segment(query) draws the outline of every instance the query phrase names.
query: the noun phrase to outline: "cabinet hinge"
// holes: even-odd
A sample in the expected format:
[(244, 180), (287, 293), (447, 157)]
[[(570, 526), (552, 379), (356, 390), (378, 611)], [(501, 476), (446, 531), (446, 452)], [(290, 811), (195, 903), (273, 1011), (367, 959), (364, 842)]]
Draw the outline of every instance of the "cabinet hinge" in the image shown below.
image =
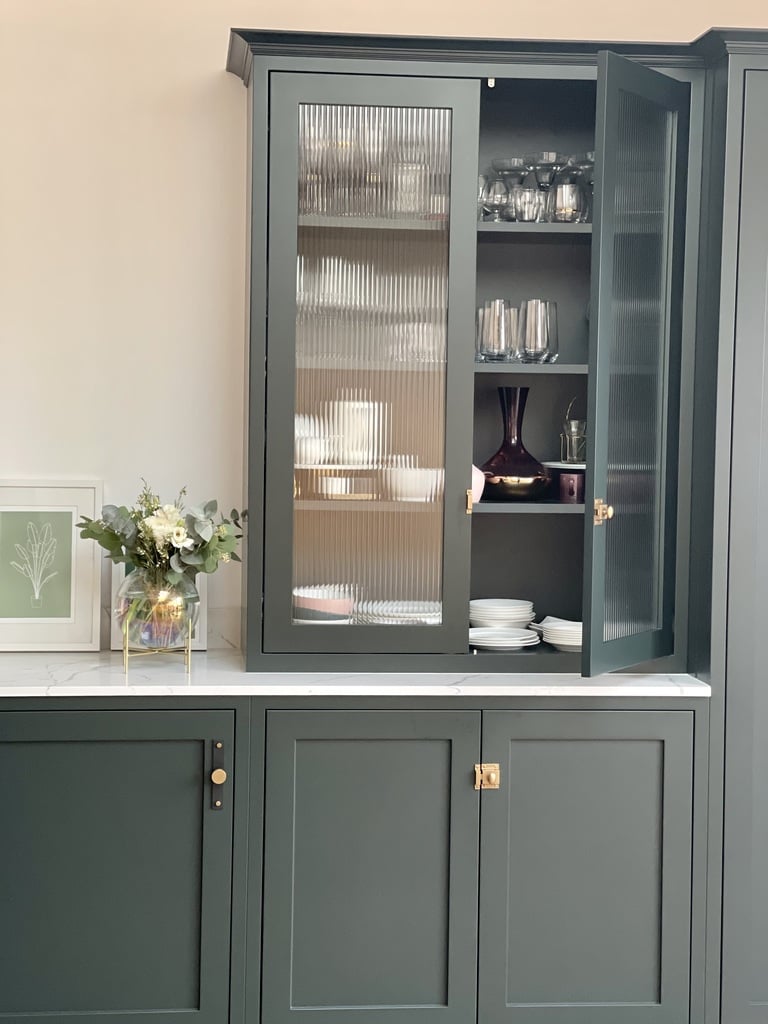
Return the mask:
[(483, 763), (474, 765), (475, 777), (474, 790), (481, 790), (492, 789), (497, 790), (500, 788), (500, 767), (499, 763)]

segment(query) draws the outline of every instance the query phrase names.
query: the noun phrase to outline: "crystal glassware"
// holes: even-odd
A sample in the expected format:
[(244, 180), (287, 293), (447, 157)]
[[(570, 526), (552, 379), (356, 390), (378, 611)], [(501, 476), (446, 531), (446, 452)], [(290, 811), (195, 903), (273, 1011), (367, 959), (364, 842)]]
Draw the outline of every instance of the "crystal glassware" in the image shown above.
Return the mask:
[(515, 190), (514, 197), (515, 219), (521, 222), (538, 222), (543, 219), (543, 194), (536, 188), (521, 186)]
[(523, 362), (536, 363), (554, 362), (557, 357), (557, 320), (556, 303), (539, 298), (523, 300), (520, 307), (518, 327), (518, 345), (519, 357)]
[(483, 197), (483, 208), (489, 216), (485, 219), (496, 222), (501, 221), (501, 215), (507, 204), (508, 200), (508, 188), (502, 179), (497, 176), (488, 180), (485, 187)]

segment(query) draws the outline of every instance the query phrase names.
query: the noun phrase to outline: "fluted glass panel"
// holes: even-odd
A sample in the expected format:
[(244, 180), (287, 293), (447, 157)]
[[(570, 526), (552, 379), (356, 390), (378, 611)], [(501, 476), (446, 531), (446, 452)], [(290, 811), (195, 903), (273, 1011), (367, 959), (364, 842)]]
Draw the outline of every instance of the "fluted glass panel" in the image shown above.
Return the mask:
[(604, 640), (608, 641), (660, 627), (664, 498), (664, 409), (668, 344), (669, 206), (672, 154), (670, 116), (666, 110), (637, 95), (621, 92), (620, 96), (618, 160), (614, 215), (615, 237), (612, 305), (612, 355), (609, 371), (608, 461), (606, 501), (615, 509), (615, 518), (606, 525), (606, 562)]
[(293, 622), (302, 625), (438, 625), (442, 620), (443, 481), (444, 477), (450, 119), (449, 110), (318, 104), (302, 104), (299, 113), (299, 157), (294, 476)]

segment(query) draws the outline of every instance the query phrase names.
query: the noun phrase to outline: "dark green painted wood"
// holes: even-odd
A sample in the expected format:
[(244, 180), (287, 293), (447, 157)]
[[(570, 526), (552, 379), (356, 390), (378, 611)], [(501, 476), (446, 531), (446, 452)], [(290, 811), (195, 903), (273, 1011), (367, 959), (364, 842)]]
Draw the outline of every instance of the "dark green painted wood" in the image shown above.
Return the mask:
[[(479, 86), (477, 82), (347, 76), (339, 74), (312, 75), (272, 74), (270, 108), (270, 158), (269, 317), (268, 338), (266, 508), (265, 513), (264, 650), (273, 653), (299, 652), (463, 652), (466, 645), (466, 612), (469, 589), (470, 525), (464, 511), (468, 467), (471, 463), (472, 394), (466, 385), (474, 354), (466, 341), (474, 332), (474, 244), (476, 237), (475, 207), (468, 199), (476, 193)], [(434, 627), (337, 627), (328, 631), (291, 626), (294, 378), (295, 374), (295, 279), (297, 207), (297, 110), (302, 102), (348, 103), (352, 97), (359, 104), (450, 108), (452, 129), (448, 334), (447, 339), (445, 506), (443, 572), (443, 623)]]
[(262, 1021), (277, 1024), (294, 1020), (365, 1023), (397, 1021), (410, 1024), (427, 1020), (464, 1024), (475, 1019), (478, 810), (472, 767), (478, 758), (480, 717), (472, 712), (301, 712), (270, 712), (267, 726)]
[(730, 526), (725, 737), (725, 808), (724, 831), (722, 1020), (736, 1024), (762, 1024), (768, 1017), (768, 810), (768, 700), (762, 644), (764, 608), (768, 599), (766, 521), (768, 513), (768, 443), (766, 439), (768, 372), (768, 223), (764, 200), (768, 137), (765, 114), (768, 109), (768, 62), (764, 58), (755, 69), (755, 60), (733, 79), (735, 104), (743, 100), (741, 176), (738, 225)]
[(680, 1024), (688, 1019), (690, 916), (693, 715), (685, 712), (496, 712), (483, 715), (483, 760), (501, 763), (501, 790), (483, 794), (481, 809), (481, 868), (479, 978), (479, 1019), (485, 1024), (558, 1024), (646, 1024)]
[(232, 834), (232, 786), (225, 787), (225, 808), (212, 810), (209, 781), (212, 740), (222, 740), (229, 769), (233, 762), (233, 713), (228, 711), (1, 712), (0, 717), (0, 763), (5, 795), (0, 812), (0, 1020), (13, 1024), (61, 1021), (80, 1024), (103, 1018), (117, 1024), (184, 1019), (206, 1024), (221, 1024), (228, 1018)]
[(675, 547), (677, 527), (677, 475), (681, 314), (689, 92), (689, 87), (609, 52), (599, 56), (596, 150), (594, 227), (593, 231), (589, 411), (586, 505), (591, 510), (597, 497), (603, 499), (609, 494), (608, 437), (613, 428), (608, 416), (615, 339), (613, 331), (613, 305), (623, 297), (615, 294), (616, 198), (629, 180), (639, 155), (620, 153), (620, 97), (624, 94), (636, 95), (667, 111), (669, 194), (666, 198), (666, 248), (661, 301), (665, 316), (663, 356), (666, 363), (659, 370), (664, 389), (660, 405), (659, 442), (665, 454), (658, 482), (659, 504), (658, 512), (662, 554), (660, 570), (654, 565), (659, 605), (658, 621), (627, 636), (608, 641), (604, 640), (606, 559), (606, 535), (612, 524), (594, 527), (591, 515), (585, 519), (584, 642), (583, 674), (593, 675), (673, 653), (674, 645)]

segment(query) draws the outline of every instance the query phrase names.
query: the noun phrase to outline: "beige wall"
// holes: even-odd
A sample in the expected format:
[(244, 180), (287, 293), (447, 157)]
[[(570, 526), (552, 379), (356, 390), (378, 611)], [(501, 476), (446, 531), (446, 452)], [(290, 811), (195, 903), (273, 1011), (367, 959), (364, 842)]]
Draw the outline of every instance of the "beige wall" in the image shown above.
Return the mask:
[[(193, 500), (216, 496), (227, 507), (241, 502), (242, 387), (245, 224), (245, 92), (240, 82), (224, 72), (229, 26), (385, 33), (689, 41), (712, 25), (768, 26), (766, 0), (700, 0), (695, 4), (604, 2), (503, 3), (495, 8), (509, 32), (487, 18), (488, 4), (354, 0), (299, 1), (282, 7), (231, 0), (0, 0), (0, 478), (95, 477), (104, 480), (106, 500), (131, 502), (143, 475), (170, 499), (185, 482)], [(213, 608), (237, 605), (238, 569), (228, 566), (210, 582)]]

